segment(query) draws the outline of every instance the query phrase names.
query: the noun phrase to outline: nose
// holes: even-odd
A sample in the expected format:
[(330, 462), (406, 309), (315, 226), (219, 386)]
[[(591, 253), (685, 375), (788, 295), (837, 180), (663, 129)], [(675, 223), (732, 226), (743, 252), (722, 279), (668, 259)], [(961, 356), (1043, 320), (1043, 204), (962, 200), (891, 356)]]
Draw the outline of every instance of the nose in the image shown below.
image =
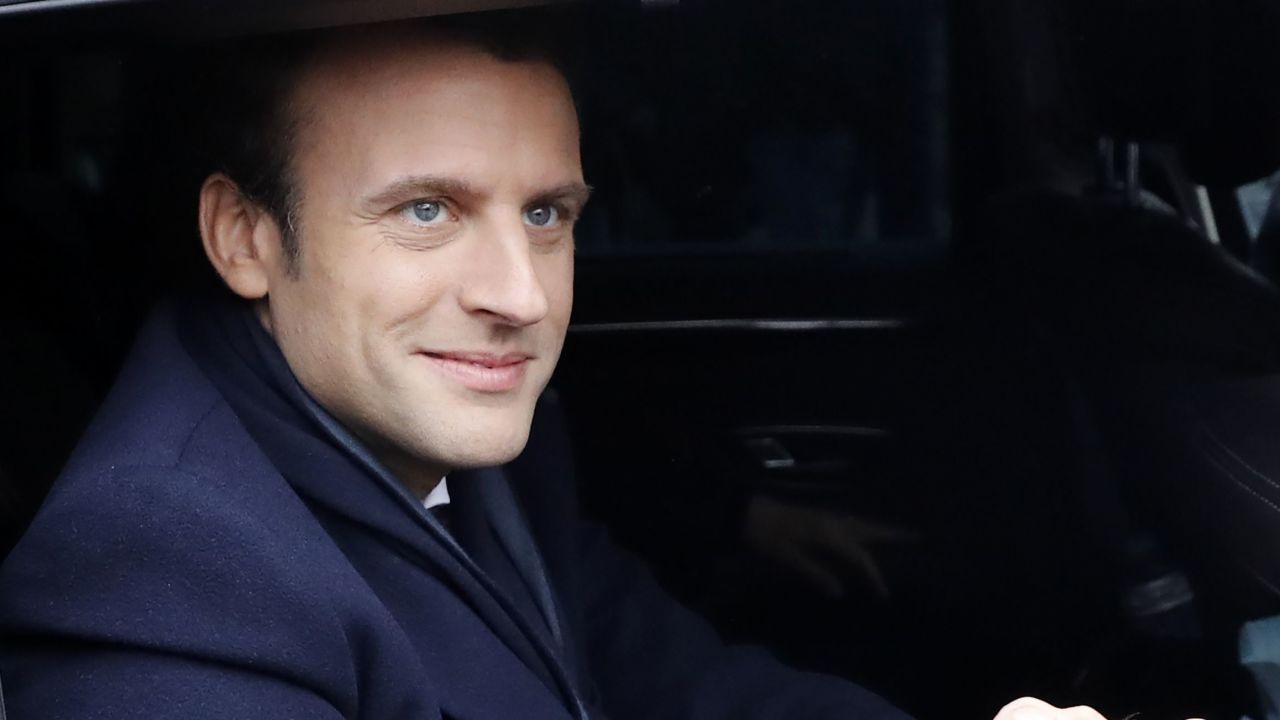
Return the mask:
[(460, 304), (467, 313), (487, 315), (504, 324), (520, 327), (535, 324), (547, 315), (549, 305), (547, 295), (537, 272), (535, 260), (523, 222), (517, 213), (515, 221), (497, 220), (482, 224), (474, 240), (467, 273), (458, 279)]

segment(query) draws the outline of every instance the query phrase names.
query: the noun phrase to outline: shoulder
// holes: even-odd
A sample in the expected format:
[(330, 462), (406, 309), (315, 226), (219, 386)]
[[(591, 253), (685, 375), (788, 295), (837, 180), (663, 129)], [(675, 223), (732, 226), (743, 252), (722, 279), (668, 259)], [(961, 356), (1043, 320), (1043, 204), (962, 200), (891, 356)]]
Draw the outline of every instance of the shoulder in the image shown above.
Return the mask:
[(64, 478), (68, 483), (48, 502), (0, 570), (0, 636), (74, 639), (100, 647), (145, 650), (219, 664), (264, 670), (312, 687), (354, 686), (345, 620), (335, 602), (350, 574), (321, 532), (308, 526), (300, 509), (283, 504), (253, 506), (238, 489), (224, 481), (169, 466), (120, 466), (96, 475)]
[[(316, 560), (330, 561), (322, 529), (311, 520), (301, 501), (285, 492), (253, 492), (225, 478), (196, 474), (178, 466), (114, 466), (97, 474), (64, 477), (0, 570), (0, 617), (22, 607), (47, 609), (50, 615), (74, 624), (104, 619), (112, 612), (148, 618), (149, 630), (159, 636), (186, 632), (181, 625), (202, 612), (218, 612), (218, 606), (234, 606), (240, 620), (253, 620), (255, 614), (271, 612), (273, 606), (307, 599), (324, 581)], [(89, 616), (77, 612), (93, 606)]]
[(72, 638), (100, 645), (148, 650), (226, 664), (267, 669), (311, 685), (342, 683), (351, 673), (343, 613), (337, 609), (343, 596), (360, 592), (358, 577), (302, 501), (247, 434), (233, 412), (172, 336), (152, 327), (144, 332), (111, 394), (26, 533), (0, 567), (0, 636)]
[[(304, 586), (340, 557), (308, 509), (255, 443), (226, 402), (183, 349), (162, 311), (144, 328), (116, 384), (33, 521), (0, 570), (0, 621), (40, 607), (43, 615), (69, 624), (105, 621), (115, 612), (113, 631), (172, 638), (190, 630), (195, 614), (236, 607), (229, 620), (255, 621), (254, 616), (297, 601), (318, 607)], [(125, 618), (147, 616), (147, 623), (131, 626)], [(78, 630), (99, 633), (105, 626)]]
[(206, 496), (220, 494), (219, 502), (258, 507), (297, 499), (247, 431), (217, 387), (190, 354), (178, 334), (181, 320), (173, 306), (161, 305), (144, 324), (112, 388), (81, 439), (52, 490), (46, 505), (54, 508), (86, 499), (100, 512), (129, 514), (139, 509), (128, 505), (127, 489), (149, 501), (197, 508)]
[(193, 435), (219, 407), (225, 405), (220, 393), (186, 350), (178, 335), (175, 311), (163, 305), (155, 311), (143, 326), (111, 389), (77, 446), (63, 473), (92, 472), (95, 467), (107, 466), (175, 464)]
[(242, 555), (245, 548), (254, 548), (266, 559), (279, 546), (320, 527), (251, 436), (218, 390), (187, 353), (176, 335), (172, 315), (162, 307), (144, 327), (110, 394), (82, 438), (15, 553), (18, 560), (34, 546), (43, 545), (41, 555), (114, 564), (145, 551), (160, 555), (217, 548), (225, 555)]

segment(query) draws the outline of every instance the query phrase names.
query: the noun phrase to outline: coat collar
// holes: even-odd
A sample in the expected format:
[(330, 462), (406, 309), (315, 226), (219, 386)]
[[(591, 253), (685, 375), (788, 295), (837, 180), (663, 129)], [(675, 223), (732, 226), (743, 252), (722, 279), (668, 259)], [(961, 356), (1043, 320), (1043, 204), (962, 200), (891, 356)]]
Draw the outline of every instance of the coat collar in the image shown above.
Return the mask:
[(360, 442), (314, 400), (296, 380), (279, 349), (248, 306), (221, 299), (201, 299), (180, 303), (176, 316), (181, 341), (285, 480), (307, 501), (350, 520), (397, 548), (426, 572), (446, 579), (490, 628), (579, 718), (587, 716), (564, 662), (563, 629), (540, 558), (502, 469), (452, 473), (456, 539)]

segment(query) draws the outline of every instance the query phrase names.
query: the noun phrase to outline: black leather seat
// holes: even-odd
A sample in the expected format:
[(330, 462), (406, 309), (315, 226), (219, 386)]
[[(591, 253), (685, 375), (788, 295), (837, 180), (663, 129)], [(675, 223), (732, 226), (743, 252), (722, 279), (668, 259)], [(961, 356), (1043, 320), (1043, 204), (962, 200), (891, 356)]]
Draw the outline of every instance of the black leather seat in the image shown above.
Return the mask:
[(1131, 525), (1125, 529), (1154, 528), (1174, 543), (1201, 581), (1243, 616), (1280, 609), (1280, 595), (1267, 590), (1280, 584), (1280, 462), (1280, 360), (1280, 295), (1274, 286), (1179, 219), (1070, 197), (1024, 205), (1049, 231), (1040, 235), (1040, 270), (1029, 260), (1019, 275), (1019, 296), (1027, 298), (1059, 348), (1067, 368), (1080, 382), (1105, 455), (1101, 465), (1117, 486), (1113, 496)]
[[(1247, 245), (1215, 245), (1205, 232), (1175, 214), (1139, 207), (1113, 192), (1080, 193), (1073, 190), (1012, 195), (990, 209), (991, 245), (986, 258), (1004, 295), (1040, 327), (1071, 381), (1079, 384), (1087, 432), (1096, 433), (1100, 452), (1088, 482), (1105, 486), (1091, 495), (1112, 505), (1101, 512), (1118, 526), (1102, 534), (1114, 537), (1138, 529), (1154, 529), (1178, 550), (1201, 591), (1230, 607), (1239, 619), (1280, 610), (1280, 294), (1269, 280), (1248, 268)], [(1090, 0), (1061, 9), (1067, 71), (1083, 94), (1066, 105), (1082, 107), (1083, 124), (1072, 129), (1075, 137), (1102, 136), (1167, 144), (1182, 168), (1175, 184), (1207, 186), (1209, 195), (1229, 195), (1235, 187), (1280, 168), (1280, 94), (1260, 79), (1280, 72), (1280, 55), (1268, 38), (1280, 31), (1280, 7), (1272, 3), (1175, 3), (1157, 19), (1148, 3)], [(1138, 46), (1124, 39), (1139, 34), (1156, 39)]]
[[(1280, 506), (1280, 485), (1259, 491), (1260, 498), (1223, 484), (1222, 470), (1204, 454), (1208, 418), (1225, 417), (1251, 384), (1261, 388), (1248, 413), (1256, 427), (1280, 426), (1280, 292), (1178, 217), (1126, 205), (1114, 197), (1076, 197), (1044, 193), (1009, 197), (991, 209), (992, 246), (986, 261), (1003, 294), (1037, 327), (1064, 383), (1075, 394), (1079, 457), (1078, 491), (1085, 530), (1101, 562), (1115, 562), (1132, 536), (1153, 529), (1185, 548), (1200, 550), (1200, 569), (1215, 569), (1226, 556), (1261, 560), (1255, 546), (1262, 537), (1243, 538), (1237, 516)], [(1219, 444), (1235, 448), (1251, 425), (1240, 416), (1213, 433)], [(1267, 460), (1253, 461), (1280, 469), (1279, 442)], [(1280, 556), (1270, 561), (1280, 588)], [(1269, 526), (1280, 540), (1280, 512)], [(1254, 443), (1245, 453), (1266, 452), (1266, 446)]]

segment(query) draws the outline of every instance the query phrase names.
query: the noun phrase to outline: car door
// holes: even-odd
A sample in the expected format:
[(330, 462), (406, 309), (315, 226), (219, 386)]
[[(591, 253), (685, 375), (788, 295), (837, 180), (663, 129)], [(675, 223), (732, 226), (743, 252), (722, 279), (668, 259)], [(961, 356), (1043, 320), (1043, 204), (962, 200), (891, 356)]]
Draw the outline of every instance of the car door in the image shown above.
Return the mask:
[[(891, 636), (939, 626), (906, 618), (982, 617), (983, 625), (1024, 622), (1007, 609), (1011, 578), (1046, 577), (1053, 564), (1036, 540), (1054, 533), (1034, 508), (1062, 509), (1050, 495), (1068, 486), (1053, 480), (1071, 471), (1052, 372), (998, 308), (989, 308), (953, 263), (948, 10), (940, 1), (782, 5), (756, 0), (749, 3), (697, 3), (605, 12), (586, 36), (592, 63), (578, 80), (587, 175), (596, 193), (579, 225), (575, 315), (555, 379), (576, 442), (584, 504), (622, 543), (648, 559), (667, 586), (733, 637), (767, 642), (791, 658), (858, 677), (890, 667), (874, 684), (884, 688), (905, 677), (891, 660)], [(825, 605), (815, 587), (743, 550), (746, 507), (759, 496), (911, 528), (922, 540), (914, 546), (875, 549), (895, 601), (877, 606), (859, 570), (849, 567), (849, 598)], [(957, 649), (979, 638), (958, 639), (958, 622), (948, 630)], [(858, 648), (875, 647), (876, 663), (863, 663)]]

